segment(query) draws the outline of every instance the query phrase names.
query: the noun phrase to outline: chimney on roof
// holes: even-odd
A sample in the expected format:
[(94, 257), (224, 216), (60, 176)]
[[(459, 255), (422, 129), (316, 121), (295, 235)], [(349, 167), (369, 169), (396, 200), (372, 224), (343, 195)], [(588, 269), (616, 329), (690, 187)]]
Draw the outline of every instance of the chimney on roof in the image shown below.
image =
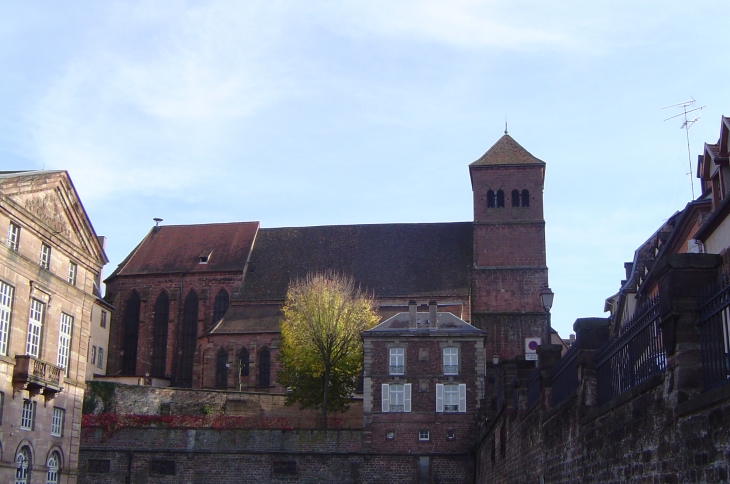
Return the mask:
[(414, 300), (409, 300), (409, 330), (417, 330), (417, 302)]
[(429, 329), (433, 330), (437, 330), (437, 318), (438, 320), (437, 311), (437, 303), (434, 299), (429, 302)]

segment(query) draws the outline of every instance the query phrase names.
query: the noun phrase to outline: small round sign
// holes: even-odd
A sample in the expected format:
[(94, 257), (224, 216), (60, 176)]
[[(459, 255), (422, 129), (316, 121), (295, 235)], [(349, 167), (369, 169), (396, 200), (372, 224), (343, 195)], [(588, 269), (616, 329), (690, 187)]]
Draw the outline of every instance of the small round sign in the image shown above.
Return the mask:
[(537, 350), (538, 346), (538, 344), (534, 339), (533, 341), (529, 341), (528, 346), (529, 350), (533, 351)]

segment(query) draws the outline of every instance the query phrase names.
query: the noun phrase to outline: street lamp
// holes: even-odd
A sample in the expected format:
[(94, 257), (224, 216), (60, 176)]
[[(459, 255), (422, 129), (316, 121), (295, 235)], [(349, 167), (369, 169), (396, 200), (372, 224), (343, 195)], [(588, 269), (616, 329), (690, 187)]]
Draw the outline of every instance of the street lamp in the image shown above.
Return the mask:
[(545, 287), (540, 293), (540, 297), (543, 307), (546, 312), (546, 327), (547, 335), (546, 344), (551, 344), (551, 317), (550, 310), (553, 304), (554, 294), (549, 287)]

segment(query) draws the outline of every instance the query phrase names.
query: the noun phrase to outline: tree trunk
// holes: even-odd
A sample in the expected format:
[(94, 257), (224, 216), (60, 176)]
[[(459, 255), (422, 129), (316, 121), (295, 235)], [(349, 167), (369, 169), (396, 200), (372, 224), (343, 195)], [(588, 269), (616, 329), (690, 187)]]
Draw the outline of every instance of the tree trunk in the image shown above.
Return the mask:
[(328, 365), (325, 366), (324, 381), (324, 387), (323, 398), (322, 411), (324, 423), (324, 427), (326, 430), (328, 425), (327, 418), (327, 412), (328, 394), (330, 374), (330, 369)]

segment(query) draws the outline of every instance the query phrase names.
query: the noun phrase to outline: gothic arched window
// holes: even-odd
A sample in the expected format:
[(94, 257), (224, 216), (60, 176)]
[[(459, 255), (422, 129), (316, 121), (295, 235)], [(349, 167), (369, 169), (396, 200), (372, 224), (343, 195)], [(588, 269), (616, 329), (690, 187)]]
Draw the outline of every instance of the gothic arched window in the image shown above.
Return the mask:
[(157, 298), (155, 303), (154, 314), (152, 352), (152, 362), (151, 375), (155, 377), (165, 378), (168, 330), (169, 310), (169, 297), (164, 290)]
[(140, 297), (137, 291), (134, 289), (127, 299), (124, 310), (124, 333), (122, 366), (121, 371), (122, 375), (136, 375), (137, 350), (139, 331), (140, 309)]
[(240, 350), (238, 355), (239, 365), (239, 373), (240, 377), (245, 377), (249, 376), (249, 352), (245, 347)]
[(266, 387), (270, 386), (270, 353), (268, 347), (264, 347), (259, 351), (258, 372), (259, 377), (258, 380), (258, 386), (262, 387)]
[(228, 293), (225, 289), (221, 289), (217, 294), (214, 301), (214, 310), (212, 324), (216, 324), (223, 317), (227, 310), (229, 305), (229, 297)]
[(29, 482), (31, 465), (31, 454), (28, 446), (23, 446), (17, 453), (15, 461), (17, 466), (16, 471), (15, 484), (26, 484)]
[(224, 348), (220, 348), (217, 354), (216, 363), (216, 388), (223, 389), (227, 388), (227, 370), (228, 356), (227, 352)]
[(522, 206), (525, 207), (529, 207), (529, 191), (526, 189), (525, 188), (522, 192)]
[(60, 460), (60, 454), (56, 451), (54, 451), (49, 455), (46, 466), (48, 467), (47, 473), (46, 484), (56, 484), (59, 482)]
[(495, 206), (495, 195), (494, 191), (490, 189), (490, 190), (487, 191), (487, 208), (494, 208)]
[(194, 354), (196, 348), (197, 332), (198, 308), (198, 297), (195, 291), (191, 290), (185, 299), (180, 340), (180, 347), (181, 349), (179, 363), (177, 381), (178, 386), (192, 387), (193, 360)]
[(497, 192), (496, 208), (503, 208), (504, 206), (504, 191), (500, 189)]
[(519, 207), (520, 205), (520, 195), (519, 191), (515, 189), (516, 190), (513, 190), (511, 195), (512, 203), (512, 207)]

